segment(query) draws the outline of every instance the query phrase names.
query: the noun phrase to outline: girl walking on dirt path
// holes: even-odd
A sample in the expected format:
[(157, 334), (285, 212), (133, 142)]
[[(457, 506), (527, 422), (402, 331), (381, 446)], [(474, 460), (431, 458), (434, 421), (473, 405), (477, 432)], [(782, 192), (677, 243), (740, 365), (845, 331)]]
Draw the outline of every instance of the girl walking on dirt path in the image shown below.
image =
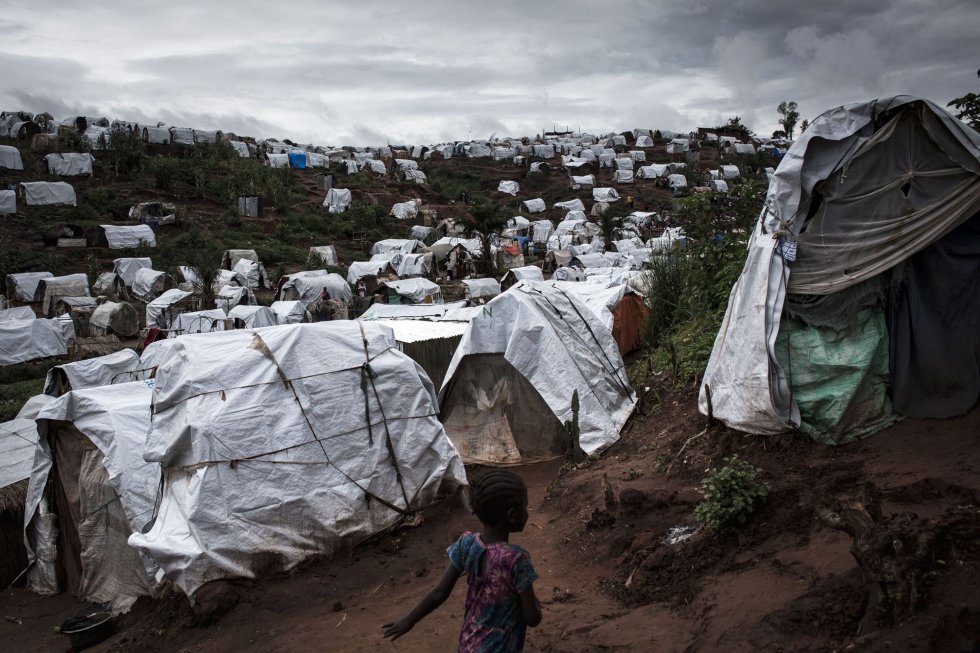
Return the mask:
[(482, 533), (465, 532), (448, 550), (449, 562), (440, 581), (419, 603), (414, 609), (397, 621), (382, 625), (383, 636), (395, 640), (409, 631), (419, 621), (442, 604), (450, 595), (459, 577), (466, 573), (468, 586), (463, 624), (458, 649), (460, 653), (516, 653), (523, 650), (527, 626), (536, 627), (542, 619), (540, 604), (534, 593), (533, 584), (537, 577), (528, 552), (521, 547), (509, 543), (509, 534), (522, 531), (528, 519), (528, 491), (521, 478), (512, 472), (504, 470), (493, 470), (478, 477), (471, 485), (470, 498), (473, 511), (483, 525)]

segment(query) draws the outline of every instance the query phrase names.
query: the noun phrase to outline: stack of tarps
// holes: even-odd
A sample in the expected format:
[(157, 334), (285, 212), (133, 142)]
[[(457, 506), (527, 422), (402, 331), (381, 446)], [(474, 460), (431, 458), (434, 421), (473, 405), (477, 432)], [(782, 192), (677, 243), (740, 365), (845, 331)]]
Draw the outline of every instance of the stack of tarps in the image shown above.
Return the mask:
[(325, 270), (309, 270), (286, 275), (281, 278), (275, 297), (275, 301), (300, 301), (305, 309), (323, 297), (324, 292), (329, 299), (341, 301), (345, 303), (350, 302), (353, 296), (350, 286), (341, 276), (335, 273), (329, 273)]
[(57, 302), (64, 297), (88, 297), (90, 293), (87, 276), (83, 272), (56, 277), (46, 277), (38, 279), (33, 301), (41, 303), (41, 313), (46, 317), (54, 317)]
[(567, 452), (569, 444), (564, 424), (572, 419), (573, 395), (577, 395), (580, 436), (576, 445), (589, 455), (617, 441), (620, 430), (636, 404), (636, 395), (630, 387), (624, 363), (611, 333), (585, 304), (575, 297), (546, 284), (522, 281), (490, 302), (471, 321), (447, 372), (440, 394), (441, 416), (445, 429), (467, 463), (510, 464), (559, 456)]
[(400, 220), (404, 220), (415, 219), (421, 206), (421, 200), (416, 199), (394, 204), (389, 214)]
[(241, 322), (244, 328), (258, 328), (279, 325), (277, 314), (270, 307), (238, 305), (232, 308), (228, 313), (227, 317)]
[(339, 260), (334, 246), (329, 245), (317, 246), (310, 247), (308, 257), (308, 263), (335, 267), (339, 265)]
[(4, 145), (0, 145), (0, 168), (18, 171), (23, 171), (24, 167), (20, 151), (16, 147)]
[(135, 248), (144, 243), (150, 247), (156, 247), (156, 238), (152, 228), (147, 224), (126, 226), (116, 225), (100, 225), (100, 229), (103, 233), (105, 241), (110, 249), (118, 249)]
[(40, 279), (49, 279), (55, 276), (49, 272), (24, 272), (8, 274), (5, 279), (7, 298), (10, 300), (14, 300), (28, 303), (38, 301), (35, 296)]
[(62, 205), (75, 206), (77, 202), (74, 188), (68, 182), (24, 182), (20, 184), (27, 206)]
[(440, 287), (430, 280), (423, 278), (410, 278), (412, 279), (390, 280), (379, 285), (380, 292), (386, 293), (390, 304), (404, 303), (415, 304), (437, 304), (443, 302)]
[(145, 326), (151, 328), (170, 329), (178, 314), (188, 311), (193, 301), (193, 293), (175, 288), (166, 291), (158, 297), (146, 305), (145, 314)]
[[(439, 422), (432, 385), (416, 363), (397, 350), (391, 330), (372, 322), (334, 321), (177, 338), (156, 370), (152, 429), (142, 453), (145, 460), (162, 465), (164, 482), (153, 526), (130, 537), (129, 543), (150, 559), (155, 560), (176, 586), (191, 596), (205, 583), (225, 578), (252, 578), (287, 571), (311, 556), (328, 554), (380, 531), (465, 484), (463, 465)], [(357, 399), (338, 402), (340, 395)]]
[(149, 303), (159, 296), (165, 291), (174, 287), (173, 281), (169, 274), (146, 267), (139, 267), (134, 274), (131, 290), (134, 296), (144, 302)]
[(327, 194), (322, 206), (327, 207), (329, 213), (335, 214), (344, 212), (352, 204), (352, 195), (350, 189), (331, 188)]
[(96, 336), (112, 334), (126, 338), (135, 337), (139, 331), (139, 317), (135, 308), (127, 302), (123, 301), (116, 302), (112, 301), (106, 301), (96, 307), (89, 320), (89, 335)]
[(797, 429), (827, 444), (846, 442), (883, 428), (899, 415), (940, 418), (964, 414), (974, 408), (980, 395), (980, 330), (963, 326), (980, 324), (980, 135), (929, 101), (900, 96), (835, 108), (819, 116), (795, 142), (776, 170), (757, 226), (751, 233), (745, 267), (731, 294), (728, 308), (706, 369), (699, 406), (734, 428), (752, 433), (773, 434)]
[(269, 307), (276, 316), (277, 324), (298, 324), (311, 321), (311, 316), (302, 302), (297, 300), (282, 300), (274, 301)]
[(48, 371), (43, 388), (44, 394), (54, 397), (59, 397), (71, 391), (138, 380), (135, 375), (139, 367), (139, 356), (133, 349), (124, 349), (105, 355), (55, 366)]
[(121, 278), (126, 287), (132, 287), (136, 279), (137, 272), (142, 269), (152, 269), (152, 260), (148, 257), (139, 257), (137, 258), (118, 258), (113, 261), (115, 273)]
[(93, 171), (94, 156), (89, 153), (54, 153), (48, 154), (44, 157), (50, 173), (61, 176), (91, 175)]
[(14, 190), (0, 190), (0, 215), (12, 215), (17, 213), (16, 193)]
[(139, 596), (153, 596), (156, 591), (156, 564), (127, 544), (128, 538), (151, 522), (161, 477), (158, 463), (144, 461), (143, 452), (151, 425), (151, 380), (73, 390), (47, 405), (38, 415), (38, 445), (28, 491), (25, 535), (32, 566), (28, 575), (28, 588), (42, 594), (53, 594), (66, 589), (84, 601), (110, 604), (114, 614), (127, 611)]

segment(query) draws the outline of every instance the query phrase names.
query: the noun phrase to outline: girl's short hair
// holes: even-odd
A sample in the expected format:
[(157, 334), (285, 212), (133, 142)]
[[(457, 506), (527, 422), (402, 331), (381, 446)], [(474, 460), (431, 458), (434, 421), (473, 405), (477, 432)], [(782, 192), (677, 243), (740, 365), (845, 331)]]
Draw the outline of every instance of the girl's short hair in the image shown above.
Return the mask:
[(519, 505), (526, 499), (527, 489), (522, 479), (516, 474), (507, 470), (491, 470), (476, 478), (470, 485), (470, 501), (473, 512), (484, 524), (492, 525), (501, 523), (506, 517), (509, 509)]

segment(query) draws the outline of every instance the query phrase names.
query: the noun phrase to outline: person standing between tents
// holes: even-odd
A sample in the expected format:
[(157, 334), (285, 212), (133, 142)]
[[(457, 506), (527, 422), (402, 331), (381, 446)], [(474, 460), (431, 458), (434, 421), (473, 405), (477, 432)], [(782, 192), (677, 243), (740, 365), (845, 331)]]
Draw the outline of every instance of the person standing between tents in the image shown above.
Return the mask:
[(633, 195), (629, 194), (626, 199), (626, 204), (628, 208), (632, 209), (633, 207)]
[(494, 470), (481, 475), (471, 484), (470, 495), (473, 512), (484, 526), (481, 533), (465, 532), (448, 550), (449, 564), (437, 585), (407, 614), (398, 620), (383, 625), (382, 634), (393, 641), (410, 631), (416, 623), (445, 602), (461, 575), (467, 575), (468, 589), (458, 651), (462, 653), (516, 653), (523, 650), (527, 626), (536, 627), (542, 619), (540, 603), (534, 593), (533, 584), (537, 577), (528, 552), (521, 547), (509, 543), (509, 534), (522, 531), (528, 519), (527, 488), (519, 476), (507, 470)]

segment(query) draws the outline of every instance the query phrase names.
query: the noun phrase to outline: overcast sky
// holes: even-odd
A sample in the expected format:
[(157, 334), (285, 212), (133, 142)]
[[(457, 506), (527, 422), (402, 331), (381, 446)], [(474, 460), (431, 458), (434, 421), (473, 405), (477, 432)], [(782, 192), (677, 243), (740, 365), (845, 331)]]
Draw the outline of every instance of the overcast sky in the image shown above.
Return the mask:
[(796, 100), (805, 119), (841, 104), (901, 93), (923, 96), (941, 104), (980, 87), (980, 2), (976, 0), (605, 0), (347, 0), (239, 0), (235, 2), (104, 0), (100, 2), (0, 0), (0, 108), (50, 112), (58, 118), (81, 114), (199, 128), (325, 144), (426, 143), (503, 135), (532, 135), (554, 125), (594, 132), (623, 131), (637, 127), (681, 131), (722, 122), (735, 115), (761, 135), (776, 130), (776, 107), (781, 100)]

